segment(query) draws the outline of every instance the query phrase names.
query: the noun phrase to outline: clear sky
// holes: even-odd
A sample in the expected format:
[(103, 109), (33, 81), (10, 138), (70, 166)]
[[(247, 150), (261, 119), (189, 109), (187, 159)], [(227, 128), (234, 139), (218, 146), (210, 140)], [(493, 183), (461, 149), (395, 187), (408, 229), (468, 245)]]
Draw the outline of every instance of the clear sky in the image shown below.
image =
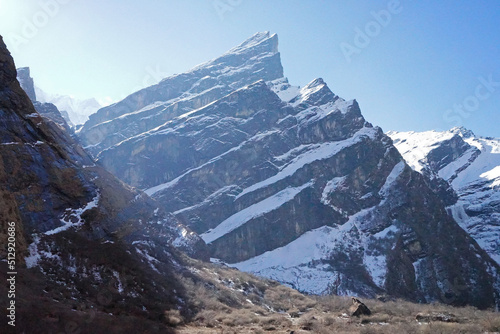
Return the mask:
[(317, 77), (322, 77), (334, 93), (346, 99), (357, 99), (367, 120), (387, 130), (445, 130), (457, 125), (467, 126), (479, 135), (500, 137), (500, 0), (488, 0), (477, 2), (458, 0), (424, 1), (282, 0), (0, 0), (0, 31), (12, 53), (18, 67), (29, 65), (36, 84), (47, 92), (72, 95), (77, 97), (118, 100), (139, 88), (150, 85), (169, 75), (186, 71), (198, 64), (216, 57), (259, 31), (270, 31), (279, 35), (281, 57), (285, 72), (291, 84), (302, 86)]

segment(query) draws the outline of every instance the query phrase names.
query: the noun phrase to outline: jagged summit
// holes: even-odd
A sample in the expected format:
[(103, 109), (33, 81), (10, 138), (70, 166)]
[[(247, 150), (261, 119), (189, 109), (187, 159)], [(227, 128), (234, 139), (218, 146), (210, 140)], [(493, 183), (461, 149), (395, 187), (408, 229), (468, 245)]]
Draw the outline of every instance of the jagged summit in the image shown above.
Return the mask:
[(116, 104), (100, 109), (97, 113), (92, 115), (82, 128), (79, 133), (85, 146), (96, 156), (102, 151), (126, 139), (150, 130), (162, 125), (177, 116), (192, 111), (219, 99), (235, 90), (260, 80), (269, 82), (283, 77), (283, 69), (277, 48), (278, 44), (277, 35), (266, 32), (255, 35), (237, 47), (230, 50), (220, 57), (198, 66), (184, 73), (175, 75), (164, 79), (159, 83), (132, 94)]
[(464, 138), (467, 138), (476, 137), (473, 131), (470, 130), (462, 126), (460, 127), (455, 127), (450, 130), (451, 133), (459, 134), (460, 135)]
[(289, 101), (293, 106), (301, 105), (302, 108), (306, 108), (313, 105), (322, 105), (328, 102), (332, 103), (339, 99), (329, 88), (322, 78), (317, 78), (309, 83), (298, 91), (298, 93), (296, 97)]
[(269, 52), (274, 53), (278, 52), (278, 36), (276, 33), (272, 34), (268, 31), (264, 32), (259, 32), (255, 34), (251, 37), (239, 45), (229, 50), (226, 54), (239, 54), (251, 51), (254, 52)]

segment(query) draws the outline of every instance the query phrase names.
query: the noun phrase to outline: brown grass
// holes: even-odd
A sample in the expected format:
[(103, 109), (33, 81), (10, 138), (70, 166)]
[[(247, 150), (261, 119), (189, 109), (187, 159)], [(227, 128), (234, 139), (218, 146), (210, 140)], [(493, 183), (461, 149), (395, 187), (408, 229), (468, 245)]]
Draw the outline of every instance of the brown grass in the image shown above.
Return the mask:
[[(240, 334), (255, 333), (288, 333), (293, 330), (296, 334), (359, 333), (389, 334), (412, 333), (418, 334), (459, 333), (468, 334), (500, 331), (500, 314), (490, 311), (482, 311), (472, 307), (458, 308), (440, 304), (417, 304), (401, 300), (383, 302), (378, 300), (361, 300), (373, 311), (371, 316), (349, 317), (346, 314), (352, 303), (350, 297), (336, 296), (308, 296), (269, 280), (263, 280), (227, 267), (203, 264), (193, 261), (193, 276), (186, 281), (186, 291), (191, 291), (192, 297), (199, 307), (192, 319), (186, 325), (176, 328), (179, 334), (196, 333), (205, 334), (212, 333), (223, 334), (236, 333)], [(418, 314), (440, 313), (453, 314), (458, 323), (429, 322), (418, 323), (414, 317)]]

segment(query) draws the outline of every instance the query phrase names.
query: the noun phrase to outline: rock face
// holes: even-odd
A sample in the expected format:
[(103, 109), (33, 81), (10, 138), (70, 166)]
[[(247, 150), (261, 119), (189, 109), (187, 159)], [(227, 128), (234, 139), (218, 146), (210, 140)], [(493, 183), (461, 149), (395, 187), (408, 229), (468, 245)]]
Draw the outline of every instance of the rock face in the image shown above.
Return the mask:
[(17, 69), (17, 79), (24, 90), (32, 102), (33, 102), (37, 101), (36, 96), (33, 78), (30, 75), (30, 71), (29, 67), (25, 67)]
[[(198, 237), (185, 228), (172, 216), (159, 209), (156, 203), (144, 194), (129, 187), (95, 164), (92, 158), (58, 125), (38, 113), (16, 79), (14, 63), (0, 37), (0, 226), (2, 276), (5, 280), (7, 249), (7, 225), (14, 221), (16, 228), (16, 269), (19, 273), (16, 294), (19, 327), (22, 332), (29, 329), (30, 317), (37, 318), (43, 309), (62, 310), (69, 301), (75, 305), (91, 307), (96, 311), (109, 313), (125, 311), (145, 318), (143, 311), (147, 307), (150, 316), (161, 316), (165, 309), (181, 307), (182, 288), (173, 279), (175, 246), (198, 256), (203, 256), (204, 244)], [(50, 331), (60, 332), (66, 323), (50, 324)], [(3, 284), (2, 296), (8, 296)]]
[(500, 140), (496, 138), (483, 138), (475, 136), (471, 131), (463, 128), (454, 128), (449, 131), (441, 132), (432, 131), (426, 132), (388, 132), (396, 146), (411, 167), (435, 180), (445, 180), (448, 185), (456, 191), (458, 198), (447, 207), (448, 211), (462, 228), (470, 234), (478, 243), (500, 265)]
[(356, 100), (346, 101), (334, 94), (320, 78), (302, 88), (292, 87), (282, 75), (276, 36), (261, 32), (217, 59), (200, 66), (187, 73), (165, 79), (159, 84), (133, 94), (118, 104), (102, 109), (85, 124), (80, 135), (106, 168), (124, 181), (142, 189), (161, 203), (162, 207), (201, 235), (210, 248), (210, 255), (243, 270), (272, 278), (308, 293), (374, 296), (380, 292), (424, 302), (438, 300), (459, 305), (468, 303), (481, 307), (493, 305), (497, 297), (498, 267), (467, 233), (462, 230), (446, 212), (444, 200), (439, 197), (440, 189), (431, 188), (429, 179), (409, 168), (387, 135), (364, 120)]

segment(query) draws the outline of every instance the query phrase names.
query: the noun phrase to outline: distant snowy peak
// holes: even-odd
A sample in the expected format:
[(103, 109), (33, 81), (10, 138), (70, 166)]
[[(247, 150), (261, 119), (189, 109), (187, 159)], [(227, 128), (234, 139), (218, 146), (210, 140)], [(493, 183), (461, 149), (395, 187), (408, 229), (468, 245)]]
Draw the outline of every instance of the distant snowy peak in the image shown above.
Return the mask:
[(465, 128), (466, 127), (455, 127), (451, 129), (450, 132), (453, 133), (457, 134), (464, 138), (476, 137), (474, 133), (470, 130)]
[(35, 86), (35, 90), (38, 101), (45, 103), (51, 103), (57, 106), (57, 107), (62, 113), (66, 112), (71, 122), (75, 125), (83, 124), (87, 121), (89, 116), (99, 110), (102, 106), (95, 98), (85, 99), (78, 99), (68, 95), (50, 94)]
[(33, 79), (30, 74), (30, 67), (17, 68), (17, 78), (21, 86), (33, 103), (37, 102), (44, 103), (50, 103), (56, 106), (64, 119), (70, 126), (82, 124), (88, 120), (88, 116), (94, 113), (103, 106), (93, 98), (89, 99), (77, 99), (67, 95), (51, 94), (44, 91), (35, 85)]
[(412, 131), (408, 132), (400, 132), (390, 131), (386, 134), (391, 137), (395, 145), (403, 156), (407, 163), (415, 170), (421, 173), (427, 165), (427, 157), (430, 152), (442, 143), (452, 139), (456, 134), (449, 131), (443, 132), (432, 131), (422, 132), (416, 132)]

